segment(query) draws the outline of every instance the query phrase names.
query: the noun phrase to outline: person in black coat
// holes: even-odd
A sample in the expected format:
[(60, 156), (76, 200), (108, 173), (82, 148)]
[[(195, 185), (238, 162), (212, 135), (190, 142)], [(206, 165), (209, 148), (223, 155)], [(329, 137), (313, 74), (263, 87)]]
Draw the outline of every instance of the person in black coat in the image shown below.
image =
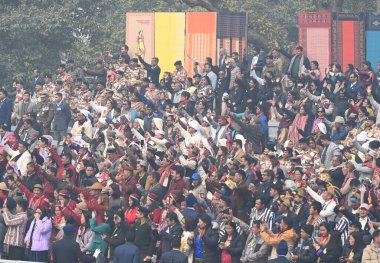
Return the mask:
[(342, 259), (346, 260), (344, 262), (351, 260), (350, 262), (354, 263), (358, 263), (362, 262), (362, 257), (365, 246), (364, 242), (363, 241), (363, 237), (361, 232), (352, 232), (349, 237), (348, 242), (343, 249), (343, 254)]
[(115, 250), (113, 263), (139, 263), (140, 261), (140, 253), (139, 249), (133, 242), (134, 238), (135, 240), (135, 235), (134, 231), (128, 231), (126, 234), (126, 243), (123, 245), (118, 246)]
[(177, 214), (173, 212), (169, 212), (165, 218), (167, 223), (167, 228), (161, 230), (159, 233), (161, 241), (161, 249), (162, 253), (168, 252), (172, 249), (171, 245), (174, 236), (181, 236), (183, 231), (178, 219)]
[(95, 258), (92, 256), (88, 256), (82, 253), (80, 249), (79, 245), (73, 238), (75, 231), (75, 226), (71, 224), (67, 224), (63, 229), (64, 233), (64, 237), (60, 240), (54, 243), (52, 247), (53, 263), (68, 263), (66, 262), (74, 263), (78, 263), (80, 259), (80, 261), (84, 263), (91, 262), (95, 262)]
[(173, 236), (172, 242), (171, 243), (171, 247), (172, 245), (173, 249), (169, 251), (164, 253), (161, 258), (160, 263), (187, 263), (188, 261), (188, 257), (182, 253), (181, 253), (179, 249), (181, 244), (181, 236)]
[(66, 135), (69, 124), (71, 120), (71, 110), (69, 104), (63, 100), (63, 95), (59, 92), (55, 94), (54, 99), (55, 103), (53, 105), (54, 112), (53, 127), (54, 137), (59, 143), (65, 135)]
[(293, 262), (300, 263), (313, 263), (317, 262), (317, 258), (316, 251), (314, 247), (312, 236), (314, 228), (312, 225), (303, 224), (301, 227), (300, 236), (300, 238), (291, 255), (291, 260), (292, 258)]
[[(215, 111), (217, 115), (221, 114), (223, 98), (223, 94), (229, 92), (229, 86), (231, 78), (231, 70), (228, 65), (226, 71), (223, 70), (219, 70), (218, 75), (218, 77), (215, 90)], [(227, 76), (226, 74), (227, 71)]]
[(195, 231), (195, 252), (194, 256), (196, 260), (199, 259), (203, 262), (213, 263), (217, 263), (219, 258), (217, 253), (218, 241), (218, 232), (212, 228), (211, 222), (211, 218), (207, 214), (203, 214), (199, 220), (198, 227)]
[(150, 78), (157, 86), (159, 83), (159, 78), (161, 70), (159, 66), (158, 65), (159, 60), (157, 57), (153, 57), (151, 60), (151, 64), (149, 64), (146, 62), (144, 60), (141, 56), (142, 55), (138, 55), (138, 58), (141, 64), (143, 65), (147, 72), (147, 77)]
[(317, 252), (316, 253), (319, 258), (319, 263), (338, 263), (340, 257), (342, 253), (342, 249), (341, 240), (339, 233), (333, 232), (330, 231), (330, 225), (326, 222), (322, 222), (319, 227), (319, 232), (320, 236), (319, 241), (315, 242), (314, 246)]
[(236, 223), (230, 221), (226, 223), (224, 227), (225, 233), (222, 238), (221, 238), (218, 246), (221, 251), (221, 260), (225, 257), (231, 257), (231, 262), (233, 263), (237, 263), (241, 262), (240, 260), (245, 244), (245, 239), (238, 233), (237, 232), (236, 227)]
[(110, 258), (112, 261), (113, 257), (115, 248), (125, 243), (126, 237), (127, 232), (131, 230), (124, 220), (123, 221), (124, 215), (120, 208), (114, 215), (114, 218), (113, 218), (115, 225), (110, 237), (105, 239), (105, 241), (109, 243), (110, 254)]
[(8, 93), (4, 89), (0, 89), (0, 126), (2, 126), (9, 130), (11, 129), (11, 118), (13, 106), (12, 107), (12, 102), (8, 97)]

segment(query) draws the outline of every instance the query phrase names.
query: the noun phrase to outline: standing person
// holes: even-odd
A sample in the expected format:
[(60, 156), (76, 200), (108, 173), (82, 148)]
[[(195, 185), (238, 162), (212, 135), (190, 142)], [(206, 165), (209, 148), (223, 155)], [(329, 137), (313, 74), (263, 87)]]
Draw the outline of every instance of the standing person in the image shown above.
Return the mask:
[(375, 230), (372, 236), (373, 238), (373, 242), (365, 248), (363, 252), (362, 263), (375, 263), (380, 261), (380, 252), (379, 254), (380, 248), (380, 230), (378, 229), (376, 230)]
[(169, 212), (166, 216), (166, 222), (167, 228), (161, 230), (160, 234), (161, 242), (161, 248), (162, 254), (171, 250), (171, 244), (174, 236), (181, 236), (183, 231), (178, 219), (177, 214), (173, 212)]
[(227, 72), (227, 76), (225, 71), (223, 70), (219, 70), (218, 75), (218, 77), (215, 90), (214, 91), (215, 96), (214, 94), (215, 102), (214, 100), (215, 106), (215, 111), (217, 115), (221, 115), (222, 111), (222, 107), (223, 97), (224, 94), (229, 92), (229, 88), (231, 77), (231, 70), (229, 66), (228, 66), (226, 70)]
[(288, 70), (288, 74), (297, 79), (301, 76), (301, 74), (307, 70), (310, 70), (311, 68), (310, 62), (308, 58), (304, 55), (303, 51), (304, 51), (302, 46), (298, 46), (297, 48), (296, 46), (296, 53), (291, 59), (290, 64)]
[(319, 263), (338, 263), (342, 252), (342, 248), (339, 236), (335, 233), (331, 233), (329, 224), (326, 222), (322, 222), (319, 228), (320, 235), (319, 240), (315, 240), (314, 246), (316, 250), (316, 254), (319, 258)]
[(68, 103), (63, 100), (63, 96), (62, 93), (56, 93), (54, 97), (54, 102), (55, 102), (53, 106), (54, 112), (53, 127), (54, 137), (58, 142), (59, 143), (65, 135), (66, 135), (69, 124), (71, 120), (71, 111), (69, 106)]
[(211, 218), (206, 213), (199, 218), (198, 228), (195, 231), (195, 262), (218, 263), (217, 245), (218, 247), (218, 233), (212, 227), (211, 222)]
[(144, 60), (141, 56), (141, 52), (137, 54), (139, 60), (142, 65), (143, 65), (147, 72), (147, 77), (150, 78), (157, 86), (159, 83), (159, 78), (161, 70), (159, 66), (158, 65), (159, 60), (157, 57), (153, 57), (151, 60), (151, 64), (149, 64), (146, 62)]
[[(139, 249), (140, 251), (140, 257), (139, 261), (140, 263), (145, 262), (151, 262), (152, 256), (153, 255), (155, 242), (154, 242), (151, 228), (148, 223), (148, 219), (149, 211), (147, 208), (140, 206), (136, 215), (136, 220), (137, 218), (139, 222), (136, 223), (135, 228), (136, 237), (135, 238), (135, 243)], [(116, 250), (115, 252), (115, 258), (116, 256)]]
[(300, 263), (315, 263), (317, 260), (316, 251), (313, 245), (313, 238), (312, 240), (313, 232), (313, 227), (314, 226), (305, 224), (301, 226), (300, 237), (300, 238), (291, 255), (291, 259), (293, 262)]
[(52, 229), (52, 225), (51, 221), (48, 217), (45, 208), (42, 206), (40, 206), (35, 209), (34, 218), (30, 225), (29, 229), (26, 235), (24, 240), (26, 245), (26, 249), (28, 249), (28, 260), (36, 262), (48, 262), (49, 260), (48, 252), (49, 248)]
[(306, 190), (313, 199), (318, 202), (322, 204), (322, 209), (320, 213), (319, 213), (321, 217), (322, 217), (327, 221), (325, 222), (334, 221), (335, 219), (335, 214), (334, 209), (336, 205), (336, 203), (334, 199), (335, 195), (334, 188), (330, 187), (326, 189), (322, 189), (323, 193), (320, 195), (314, 191), (308, 186), (307, 185)]
[(348, 246), (345, 247), (343, 251), (343, 257), (341, 258), (341, 262), (343, 258), (345, 260), (344, 262), (356, 263), (360, 263), (362, 262), (362, 258), (363, 252), (365, 245), (363, 242), (363, 238), (361, 233), (359, 232), (353, 232), (349, 235), (348, 242)]
[(53, 105), (49, 100), (48, 93), (44, 92), (43, 91), (40, 95), (40, 101), (35, 104), (33, 108), (33, 112), (36, 114), (37, 118), (37, 123), (41, 125), (43, 130), (43, 134), (45, 135), (49, 135), (50, 134), (52, 119), (53, 121), (54, 115)]
[(173, 238), (171, 242), (172, 250), (169, 251), (164, 253), (161, 258), (160, 262), (163, 263), (186, 263), (189, 261), (188, 260), (187, 256), (180, 252), (181, 238), (180, 236), (173, 236)]
[(112, 260), (114, 256), (114, 254), (115, 248), (125, 243), (127, 232), (131, 230), (123, 219), (123, 213), (121, 209), (115, 212), (113, 220), (115, 225), (113, 230), (112, 230), (110, 238), (105, 240), (109, 243), (109, 259)]
[(76, 229), (73, 224), (69, 224), (63, 227), (64, 235), (62, 239), (54, 243), (52, 247), (52, 254), (54, 263), (64, 263), (68, 262), (73, 263), (78, 263), (80, 258), (80, 262), (84, 263), (89, 262), (94, 262), (95, 258), (92, 256), (87, 256), (80, 250), (79, 243), (75, 242), (74, 237)]
[(0, 126), (4, 126), (7, 130), (10, 130), (11, 128), (11, 124), (12, 108), (12, 101), (8, 98), (8, 94), (6, 90), (2, 89), (0, 89), (0, 113), (1, 111), (0, 118)]
[(236, 227), (236, 223), (230, 221), (225, 224), (224, 228), (225, 232), (224, 236), (221, 238), (218, 246), (221, 251), (221, 262), (224, 263), (236, 263), (240, 262), (240, 258), (241, 258), (244, 247), (245, 241), (241, 235), (237, 232)]
[(253, 221), (251, 229), (245, 222), (233, 217), (233, 221), (237, 223), (240, 228), (248, 237), (244, 248), (242, 254), (241, 261), (244, 263), (266, 263), (268, 260), (269, 249), (268, 246), (260, 236), (260, 227), (261, 221), (257, 220)]
[(330, 169), (332, 166), (332, 162), (333, 156), (337, 155), (341, 155), (340, 149), (339, 148), (335, 143), (331, 142), (331, 138), (329, 134), (322, 134), (319, 139), (320, 139), (322, 146), (323, 144), (323, 149), (321, 155), (321, 163), (323, 164), (326, 169)]
[(114, 255), (114, 259), (113, 263), (139, 263), (140, 261), (140, 253), (139, 249), (133, 242), (135, 239), (135, 233), (131, 230), (126, 232), (126, 243), (117, 247), (115, 250)]
[(25, 251), (22, 240), (22, 238), (25, 234), (26, 226), (28, 220), (26, 211), (28, 207), (28, 202), (24, 199), (18, 199), (16, 207), (16, 214), (12, 214), (8, 209), (6, 205), (7, 201), (4, 202), (3, 211), (3, 216), (5, 224), (8, 228), (5, 235), (4, 244), (7, 244), (9, 247), (8, 259), (13, 260), (24, 260)]

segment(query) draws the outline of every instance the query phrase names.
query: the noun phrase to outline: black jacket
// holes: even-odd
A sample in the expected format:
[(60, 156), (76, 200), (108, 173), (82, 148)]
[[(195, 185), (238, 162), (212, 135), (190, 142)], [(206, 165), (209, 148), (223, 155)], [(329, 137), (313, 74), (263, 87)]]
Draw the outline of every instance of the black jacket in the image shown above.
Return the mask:
[(159, 78), (161, 70), (159, 66), (157, 65), (154, 67), (151, 65), (145, 62), (141, 56), (138, 57), (138, 58), (141, 64), (143, 64), (145, 69), (147, 70), (147, 77), (150, 78), (157, 86), (159, 83)]
[(223, 94), (229, 92), (229, 86), (231, 78), (231, 69), (229, 68), (227, 68), (227, 76), (224, 78), (218, 78), (215, 90), (215, 96), (216, 114), (220, 115), (221, 113), (221, 109)]
[(114, 251), (116, 247), (125, 243), (126, 239), (126, 234), (128, 230), (130, 230), (128, 225), (124, 222), (123, 222), (119, 225), (114, 227), (116, 228), (112, 231), (110, 238), (107, 240), (105, 241), (108, 241), (110, 248), (110, 257), (112, 260), (114, 252)]
[[(217, 231), (209, 227), (205, 232), (205, 233), (202, 238), (202, 248), (203, 252), (204, 262), (211, 263), (218, 263), (219, 256), (218, 255), (218, 240), (219, 236)], [(195, 232), (195, 236), (199, 235), (198, 234), (198, 229), (196, 229)]]
[(337, 235), (339, 234), (332, 233), (330, 236), (330, 240), (328, 242), (325, 246), (321, 248), (320, 255), (317, 250), (317, 252), (319, 255), (320, 260), (319, 263), (339, 263), (339, 259), (342, 253), (342, 248), (340, 238), (341, 237)]
[(59, 106), (55, 102), (53, 105), (54, 113), (55, 113), (53, 121), (53, 130), (56, 131), (66, 131), (68, 127), (71, 120), (71, 111), (70, 107), (68, 103), (64, 101), (62, 101)]
[[(229, 247), (225, 250), (231, 255), (232, 263), (237, 263), (241, 262), (240, 259), (242, 255), (243, 250), (245, 245), (245, 238), (243, 238), (243, 236), (236, 233), (235, 233), (231, 241), (231, 243)], [(223, 234), (225, 235), (221, 238), (220, 242), (225, 242), (227, 239), (227, 234)], [(220, 254), (221, 252), (219, 248)]]
[(169, 232), (170, 233), (166, 232), (166, 229), (161, 231), (160, 233), (161, 243), (161, 247), (162, 253), (164, 253), (170, 251), (172, 248), (171, 243), (174, 236), (181, 236), (182, 234), (182, 228), (180, 224), (180, 223), (176, 222), (173, 226), (169, 228)]
[(79, 245), (76, 241), (72, 239), (65, 235), (62, 239), (54, 243), (52, 247), (53, 258), (53, 262), (56, 263), (68, 263), (66, 262), (74, 263), (78, 263), (80, 258), (81, 263), (82, 262), (95, 262), (95, 258), (91, 256), (87, 256), (81, 252)]
[(313, 240), (310, 238), (306, 240), (301, 244), (301, 239), (298, 240), (298, 244), (294, 247), (293, 254), (299, 258), (296, 261), (296, 263), (313, 263), (317, 262), (316, 250), (313, 244)]

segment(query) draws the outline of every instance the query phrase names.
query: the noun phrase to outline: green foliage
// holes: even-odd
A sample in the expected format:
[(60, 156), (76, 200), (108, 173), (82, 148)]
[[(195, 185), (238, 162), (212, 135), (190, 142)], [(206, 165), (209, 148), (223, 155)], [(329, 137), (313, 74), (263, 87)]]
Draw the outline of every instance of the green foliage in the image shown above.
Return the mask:
[[(44, 72), (52, 71), (60, 63), (70, 57), (75, 59), (78, 63), (91, 64), (106, 50), (116, 51), (125, 39), (125, 16), (126, 12), (178, 11), (182, 12), (191, 11), (206, 11), (211, 5), (215, 10), (237, 12), (249, 12), (249, 34), (253, 44), (259, 46), (273, 45), (273, 41), (277, 39), (286, 46), (293, 46), (297, 41), (297, 13), (301, 11), (318, 11), (335, 0), (190, 0), (150, 0), (146, 1), (134, 0), (0, 0), (0, 86), (9, 85), (12, 79), (19, 78), (29, 81), (32, 68), (37, 66)], [(346, 12), (358, 12), (375, 10), (376, 0), (361, 1), (353, 0), (344, 0), (342, 8)], [(204, 5), (205, 1), (209, 5)]]

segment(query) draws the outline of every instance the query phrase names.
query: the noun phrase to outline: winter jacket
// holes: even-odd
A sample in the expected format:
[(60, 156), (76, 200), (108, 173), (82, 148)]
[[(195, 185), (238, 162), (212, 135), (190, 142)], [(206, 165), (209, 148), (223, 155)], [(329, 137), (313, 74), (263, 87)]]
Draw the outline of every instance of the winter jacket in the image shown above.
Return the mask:
[[(51, 220), (47, 217), (45, 217), (41, 219), (43, 220), (37, 220), (37, 222), (34, 218), (30, 225), (29, 229), (25, 237), (24, 242), (28, 241), (32, 242), (31, 251), (45, 251), (49, 250), (50, 241), (52, 229), (52, 225)], [(32, 234), (33, 227), (34, 225), (34, 229), (33, 236), (31, 236)]]
[(373, 243), (369, 245), (364, 249), (362, 259), (362, 263), (376, 263), (380, 262), (380, 254), (374, 243)]
[[(217, 251), (218, 241), (218, 232), (213, 229), (211, 228), (213, 227), (209, 227), (205, 232), (205, 233), (202, 238), (202, 248), (203, 252), (204, 262), (213, 263), (217, 263), (219, 258), (218, 255)], [(195, 232), (195, 237), (198, 236), (198, 229), (196, 229)]]
[(90, 221), (90, 227), (91, 229), (95, 234), (91, 242), (89, 250), (94, 251), (99, 248), (103, 254), (104, 253), (105, 253), (107, 249), (108, 245), (102, 238), (102, 234), (104, 234), (108, 236), (110, 235), (110, 228), (109, 224), (105, 223), (99, 224), (99, 226), (96, 220), (96, 219), (91, 218)]
[[(232, 263), (237, 263), (241, 262), (240, 259), (242, 255), (243, 250), (245, 245), (245, 240), (243, 236), (239, 234), (235, 233), (231, 241), (231, 242), (230, 246), (225, 250), (231, 255), (232, 262), (231, 260)], [(221, 238), (220, 242), (226, 242), (228, 236), (226, 234)]]
[[(290, 229), (280, 233), (276, 234), (275, 234), (268, 229), (266, 231), (262, 231), (260, 235), (261, 235), (262, 239), (270, 246), (272, 246), (272, 251), (270, 257), (270, 259), (274, 259), (277, 255), (276, 250), (276, 246), (281, 242), (279, 241), (284, 240), (287, 242), (288, 246), (288, 251), (292, 251), (294, 246), (294, 242), (296, 241), (297, 237), (296, 233), (295, 233), (294, 229)], [(289, 252), (287, 256), (291, 256), (289, 254)]]
[(317, 260), (316, 251), (313, 242), (314, 241), (310, 238), (302, 242), (302, 239), (299, 239), (297, 246), (296, 245), (292, 253), (296, 256), (298, 256), (298, 258), (295, 263), (313, 263), (317, 262)]

